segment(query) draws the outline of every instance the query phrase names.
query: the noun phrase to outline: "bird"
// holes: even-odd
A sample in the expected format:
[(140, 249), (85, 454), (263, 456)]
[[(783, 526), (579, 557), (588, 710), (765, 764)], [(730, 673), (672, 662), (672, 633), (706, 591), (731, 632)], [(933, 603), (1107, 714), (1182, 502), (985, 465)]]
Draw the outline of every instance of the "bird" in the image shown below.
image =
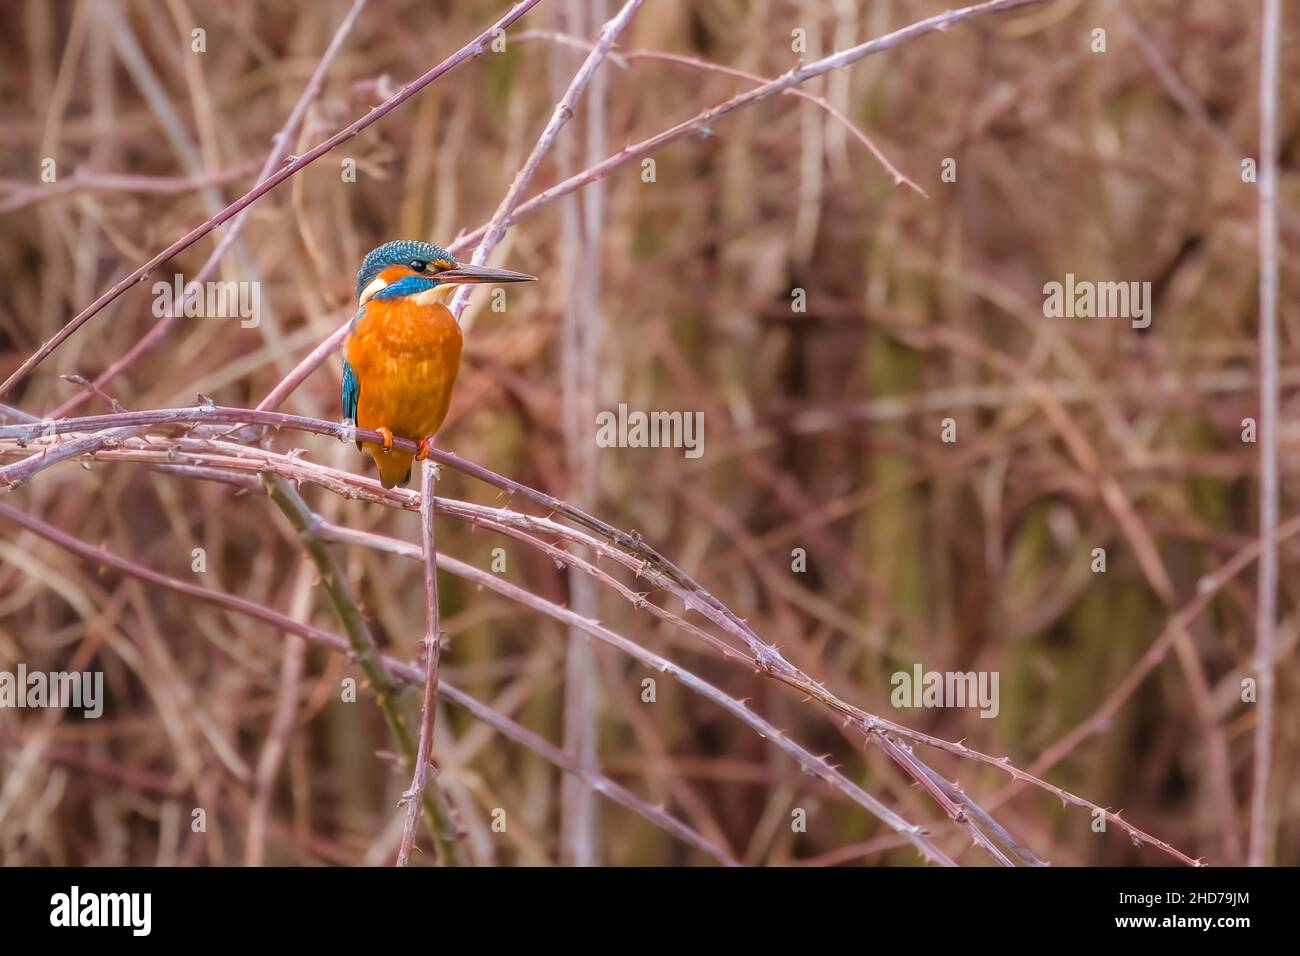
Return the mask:
[[(460, 263), (443, 247), (417, 240), (393, 240), (379, 246), (366, 255), (356, 276), (357, 307), (345, 345), (342, 381), (343, 416), (357, 428), (379, 433), (382, 443), (356, 441), (357, 448), (367, 450), (374, 459), (383, 488), (408, 485), (414, 461), (427, 459), (431, 441), (446, 417), (462, 351), (462, 335), (458, 321), (443, 301), (456, 285), (536, 281), (536, 277), (519, 272)], [(418, 443), (417, 454), (393, 446), (395, 436)]]

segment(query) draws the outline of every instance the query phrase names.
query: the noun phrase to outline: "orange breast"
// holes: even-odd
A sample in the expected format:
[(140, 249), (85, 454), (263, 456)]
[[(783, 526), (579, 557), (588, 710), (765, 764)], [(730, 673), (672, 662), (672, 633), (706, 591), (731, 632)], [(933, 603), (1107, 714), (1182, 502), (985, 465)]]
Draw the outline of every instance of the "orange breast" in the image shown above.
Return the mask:
[(445, 419), (458, 369), (462, 346), (461, 329), (449, 310), (438, 302), (421, 305), (406, 297), (392, 300), (370, 300), (346, 345), (346, 355), (359, 383), (357, 426), (367, 429), (388, 428), (397, 436), (418, 441), (435, 433)]

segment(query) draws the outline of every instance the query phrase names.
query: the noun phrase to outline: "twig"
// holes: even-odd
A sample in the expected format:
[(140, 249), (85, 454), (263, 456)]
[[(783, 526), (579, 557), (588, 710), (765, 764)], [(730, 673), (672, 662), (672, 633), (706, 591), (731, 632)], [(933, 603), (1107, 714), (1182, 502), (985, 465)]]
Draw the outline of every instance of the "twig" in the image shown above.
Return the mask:
[(425, 672), (419, 737), (411, 787), (402, 795), (407, 807), (397, 866), (407, 866), (414, 842), (418, 809), (423, 797), (430, 770), (430, 760), (436, 715), (441, 638), (437, 577), (437, 558), (434, 530), (434, 519), (437, 464), (426, 460), (421, 471), (421, 527), (426, 599), (426, 633), (424, 639)]
[[(1116, 10), (1129, 28), (1140, 51), (1160, 83), (1168, 94), (1225, 156), (1237, 162), (1243, 151), (1215, 122), (1194, 92), (1178, 74), (1147, 34), (1145, 25), (1137, 20), (1127, 4), (1116, 5)], [(1300, 233), (1300, 220), (1290, 206), (1282, 204), (1281, 197), (1274, 194), (1274, 205), (1291, 232)], [(1261, 192), (1263, 183), (1262, 176), (1260, 180)]]
[[(891, 176), (896, 184), (905, 185), (928, 199), (928, 193), (898, 169), (861, 128), (823, 96), (798, 88), (785, 90), (786, 94), (813, 104), (833, 118), (867, 149)], [(639, 60), (665, 62), (742, 79), (754, 84), (772, 83), (771, 78), (740, 69), (681, 54), (652, 50), (632, 49), (611, 53), (610, 59), (630, 61)], [(544, 39), (584, 49), (591, 47), (589, 43), (554, 31), (530, 30), (519, 34), (514, 40)]]
[(0, 215), (10, 214), (31, 204), (79, 192), (120, 192), (138, 194), (183, 192), (232, 181), (256, 172), (256, 161), (248, 161), (223, 169), (196, 175), (172, 177), (89, 171), (79, 168), (71, 175), (56, 182), (16, 189), (0, 202)]
[[(574, 114), (578, 101), (615, 42), (645, 0), (627, 0), (621, 10), (603, 26), (588, 56), (572, 79), (524, 164), (517, 173), (507, 193), (494, 213), (471, 257), (471, 264), (484, 265), (489, 255), (506, 231), (509, 218), (517, 207), (527, 186), (563, 127)], [(457, 290), (451, 304), (452, 313), (460, 319), (473, 287), (467, 284)]]
[(258, 410), (273, 410), (300, 385), (303, 380), (339, 348), (350, 330), (352, 315), (350, 309), (348, 318), (310, 353), (256, 405)]
[[(265, 858), (265, 840), (276, 778), (298, 716), (299, 694), (304, 666), (305, 642), (297, 636), (288, 635), (283, 650), (276, 691), (276, 708), (260, 751), (254, 775), (255, 788), (249, 810), (244, 862), (246, 866), (262, 866)], [(292, 611), (300, 617), (311, 593), (311, 566), (303, 562), (295, 588)]]
[[(112, 448), (140, 432), (140, 428), (133, 426), (106, 429), (48, 448), (16, 465), (0, 467), (0, 486), (13, 486), (25, 482), (32, 474), (66, 460), (90, 454), (106, 448)], [(9, 467), (15, 469), (13, 481), (6, 478)], [(20, 473), (30, 473), (25, 477), (16, 477)]]
[(1279, 492), (1278, 451), (1279, 396), (1277, 172), (1278, 66), (1282, 24), (1280, 0), (1265, 0), (1261, 22), (1260, 107), (1259, 234), (1260, 489), (1259, 520), (1261, 551), (1258, 571), (1255, 662), (1258, 669), (1257, 703), (1248, 864), (1262, 867), (1272, 844), (1268, 819), (1268, 789), (1271, 765), (1275, 717), (1276, 615), (1277, 611)]
[[(413, 773), (418, 773), (417, 745), (404, 719), (399, 701), (400, 689), (383, 664), (377, 644), (357, 606), (342, 570), (324, 542), (315, 531), (316, 518), (287, 480), (272, 472), (263, 472), (262, 477), (268, 495), (290, 522), (316, 566), (322, 582), (348, 637), (353, 656), (367, 678), (377, 697), (381, 710)], [(447, 865), (465, 865), (464, 851), (444, 797), (436, 784), (420, 792), (421, 803), (440, 857)]]
[[(595, 346), (603, 320), (600, 311), (599, 278), (601, 259), (598, 237), (603, 226), (602, 194), (598, 187), (584, 194), (585, 214), (580, 228), (577, 209), (570, 203), (563, 208), (561, 265), (562, 279), (571, 291), (563, 313), (562, 403), (565, 426), (565, 452), (572, 475), (570, 493), (581, 507), (591, 507), (597, 481), (594, 456), (588, 444), (575, 434), (574, 424), (594, 416), (594, 380), (598, 363)], [(505, 230), (504, 221), (521, 199), (525, 187), (562, 126), (572, 114), (589, 81), (595, 81), (584, 119), (586, 151), (592, 161), (604, 153), (605, 74), (597, 70), (641, 3), (630, 0), (617, 15), (602, 26), (582, 65), (567, 85), (542, 136), (493, 217), (493, 225), (474, 253), (485, 257)], [(563, 743), (587, 767), (599, 766), (599, 742), (596, 650), (583, 632), (569, 630), (564, 679)], [(569, 778), (562, 787), (560, 834), (563, 861), (574, 866), (597, 866), (601, 857), (601, 823), (595, 793)], [(598, 616), (598, 596), (589, 579), (570, 571), (570, 607), (586, 617)], [(571, 28), (587, 32), (586, 18), (604, 17), (606, 5), (570, 1), (566, 8)], [(573, 149), (558, 156), (560, 172), (569, 171)], [(553, 59), (553, 83), (559, 84), (558, 57)]]

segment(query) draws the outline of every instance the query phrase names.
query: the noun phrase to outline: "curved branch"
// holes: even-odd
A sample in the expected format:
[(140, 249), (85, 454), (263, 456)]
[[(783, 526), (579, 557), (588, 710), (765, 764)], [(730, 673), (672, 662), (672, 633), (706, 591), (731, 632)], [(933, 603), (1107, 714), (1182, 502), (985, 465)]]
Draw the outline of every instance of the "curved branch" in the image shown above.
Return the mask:
[[(644, 542), (638, 534), (620, 531), (560, 500), (439, 449), (430, 450), (431, 459), (531, 501), (582, 526), (624, 552), (623, 563), (637, 574), (678, 597), (688, 610), (696, 610), (745, 645), (751, 656), (747, 662), (759, 673), (794, 688), (840, 715), (869, 741), (879, 743), (885, 734), (922, 744), (1001, 769), (1015, 779), (1050, 792), (1061, 801), (1101, 814), (1134, 840), (1158, 848), (1187, 865), (1198, 865), (1196, 860), (1122, 819), (1119, 815), (1012, 765), (1008, 758), (997, 758), (957, 743), (916, 731), (847, 703), (787, 661), (776, 648), (762, 640), (745, 622), (685, 573)], [(341, 438), (380, 442), (379, 434), (302, 416), (202, 405), (196, 408), (159, 410), (0, 426), (0, 439), (29, 440), (41, 434), (51, 435), (131, 424), (174, 424), (208, 421), (261, 424), (298, 429)], [(419, 510), (418, 494), (401, 489), (382, 490), (377, 482), (291, 457), (233, 445), (224, 450), (246, 458), (225, 457), (224, 465), (254, 471), (276, 466), (293, 478), (319, 483), (344, 496), (367, 499), (410, 510)], [(193, 440), (194, 465), (214, 466), (218, 462), (211, 452), (223, 450), (212, 443)], [(555, 533), (600, 551), (602, 542), (553, 522)], [(0, 470), (0, 480), (20, 465), (40, 469), (39, 455)], [(416, 451), (415, 443), (397, 438), (398, 446)], [(501, 515), (516, 514), (500, 508)]]

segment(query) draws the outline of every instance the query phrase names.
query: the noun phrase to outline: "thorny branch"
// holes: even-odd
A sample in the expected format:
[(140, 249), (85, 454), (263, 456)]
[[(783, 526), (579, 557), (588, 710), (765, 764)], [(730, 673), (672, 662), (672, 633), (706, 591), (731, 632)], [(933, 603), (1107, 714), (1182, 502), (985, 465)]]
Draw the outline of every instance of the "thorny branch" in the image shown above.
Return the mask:
[[(528, 519), (567, 539), (619, 561), (636, 576), (679, 597), (687, 611), (699, 612), (737, 642), (731, 646), (760, 674), (798, 690), (834, 711), (869, 740), (890, 749), (889, 736), (922, 744), (999, 768), (1014, 778), (1042, 788), (1067, 803), (1098, 812), (1136, 841), (1156, 847), (1190, 866), (1196, 861), (1106, 809), (1013, 766), (1010, 761), (917, 731), (849, 704), (794, 666), (711, 593), (634, 533), (620, 531), (554, 497), (433, 447), (430, 459), (530, 502), (571, 521), (597, 537), (540, 517)], [(220, 469), (227, 468), (257, 473), (270, 469), (288, 479), (311, 481), (337, 493), (419, 511), (419, 494), (399, 489), (383, 490), (373, 481), (305, 461), (299, 456), (282, 456), (252, 448), (204, 439), (181, 438), (160, 451), (158, 445), (97, 451), (85, 444), (78, 445), (82, 455), (93, 453), (111, 460), (163, 460)], [(347, 440), (380, 441), (380, 435), (351, 426), (286, 414), (208, 405), (177, 409), (163, 409), (0, 426), (0, 454), (6, 441), (12, 447), (68, 434), (204, 422), (245, 423), (295, 429)], [(37, 451), (18, 463), (0, 468), (0, 484), (19, 484), (43, 470), (44, 451)], [(648, 653), (584, 619), (569, 622), (629, 653)], [(517, 512), (496, 508), (494, 516), (506, 523), (520, 520)], [(395, 438), (396, 446), (417, 451), (416, 443)], [(519, 598), (534, 607), (532, 596), (524, 592)], [(72, 441), (87, 442), (98, 434), (83, 435)], [(970, 816), (950, 814), (966, 825)], [(462, 514), (474, 510), (461, 502)]]

